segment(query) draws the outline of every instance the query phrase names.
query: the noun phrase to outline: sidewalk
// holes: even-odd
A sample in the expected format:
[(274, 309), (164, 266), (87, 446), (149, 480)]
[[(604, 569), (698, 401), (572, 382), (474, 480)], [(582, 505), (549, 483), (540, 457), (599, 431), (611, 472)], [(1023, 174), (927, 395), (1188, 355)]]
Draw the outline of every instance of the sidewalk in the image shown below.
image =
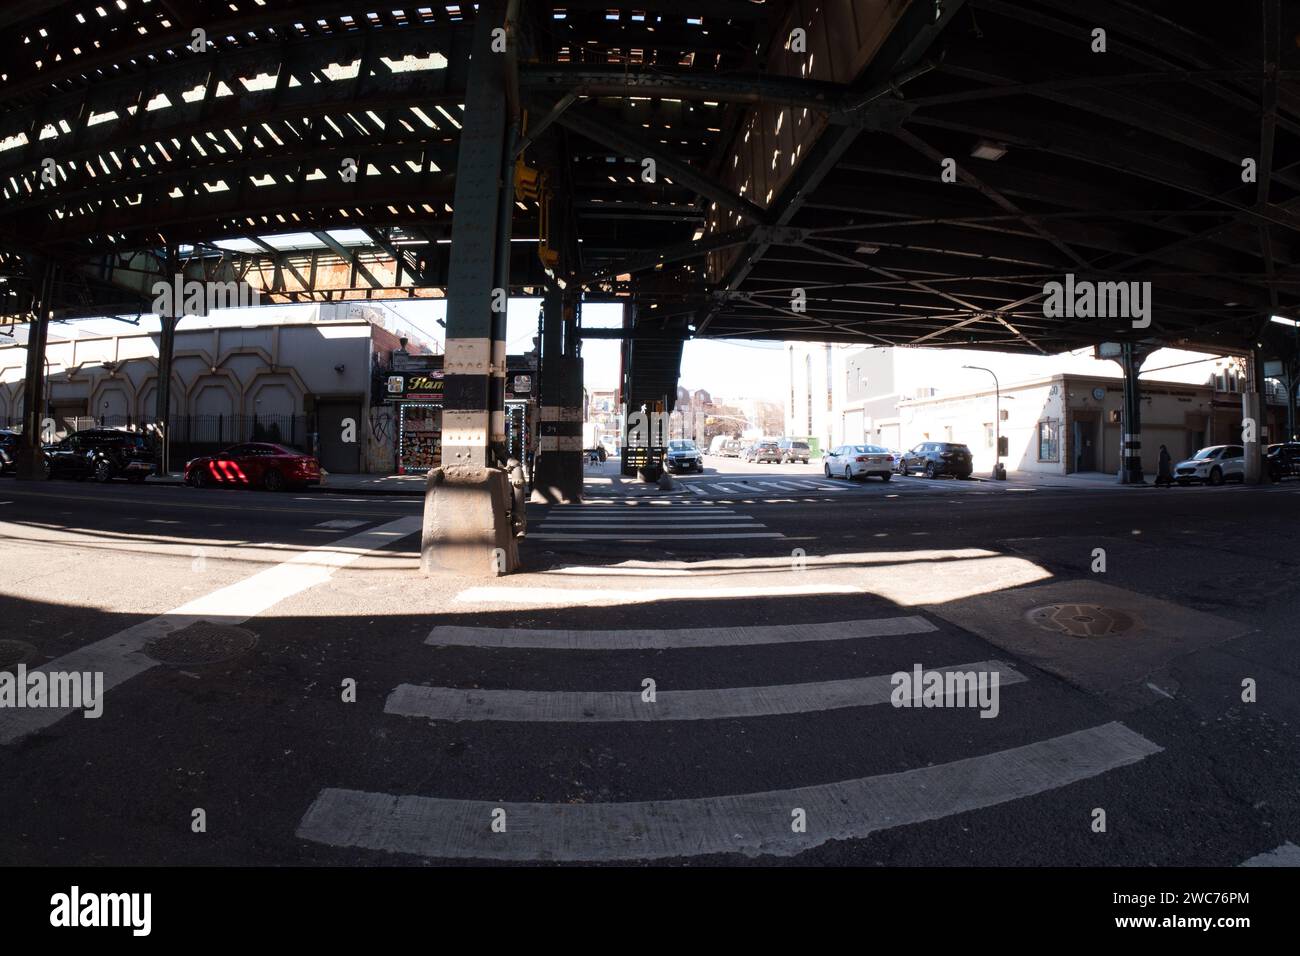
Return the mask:
[[(304, 489), (308, 493), (363, 495), (389, 495), (419, 497), (424, 495), (425, 475), (331, 474), (327, 474), (322, 484)], [(165, 476), (150, 475), (144, 484), (153, 486), (184, 485), (181, 474), (173, 473)]]
[(984, 475), (977, 475), (978, 480), (1000, 484), (1010, 487), (1037, 488), (1113, 490), (1133, 490), (1152, 487), (1153, 476), (1148, 476), (1146, 485), (1131, 485), (1121, 484), (1117, 476), (1106, 473), (1096, 472), (1073, 473), (1065, 475), (1052, 475), (1029, 472), (1009, 472), (1006, 481), (1000, 483)]

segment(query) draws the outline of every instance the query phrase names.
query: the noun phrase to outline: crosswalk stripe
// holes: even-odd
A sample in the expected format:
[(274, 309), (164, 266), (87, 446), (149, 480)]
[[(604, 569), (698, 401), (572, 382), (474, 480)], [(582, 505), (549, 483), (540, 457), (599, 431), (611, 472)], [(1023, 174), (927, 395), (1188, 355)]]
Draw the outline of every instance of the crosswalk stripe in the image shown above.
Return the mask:
[(1271, 851), (1257, 855), (1238, 865), (1244, 867), (1300, 867), (1300, 847), (1288, 841)]
[[(1163, 749), (1120, 723), (1114, 722), (1014, 748), (924, 768), (787, 790), (703, 798), (619, 803), (519, 803), (435, 798), (330, 788), (320, 792), (296, 830), (299, 838), (333, 846), (359, 847), (436, 859), (480, 859), (526, 861), (598, 861), (664, 859), (739, 852), (788, 856), (832, 840), (861, 839), (881, 830), (943, 818), (1046, 792), (1143, 760)], [(807, 832), (792, 832), (792, 811), (804, 810)], [(494, 832), (493, 823), (504, 814), (505, 832)]]
[[(403, 684), (390, 693), (384, 708), (386, 713), (432, 720), (584, 723), (593, 722), (712, 720), (806, 713), (890, 703), (894, 688), (893, 674), (786, 685), (687, 690), (657, 689), (654, 702), (644, 701), (641, 690), (592, 692), (465, 689)], [(997, 674), (998, 688), (1024, 682), (1025, 676), (998, 661), (981, 661), (933, 669), (940, 673)]]
[(654, 522), (622, 523), (614, 525), (591, 525), (579, 523), (564, 523), (547, 521), (538, 523), (537, 527), (546, 531), (562, 530), (566, 531), (599, 530), (611, 531), (616, 530), (625, 530), (631, 532), (662, 530), (737, 529), (761, 529), (767, 527), (757, 522), (727, 523), (680, 523)]
[(491, 648), (585, 650), (632, 650), (784, 644), (846, 640), (871, 637), (896, 636), (936, 632), (938, 628), (922, 616), (910, 615), (895, 617), (807, 624), (674, 629), (576, 630), (566, 629), (494, 628), (445, 625), (434, 627), (424, 642), (429, 645)]
[(587, 534), (551, 533), (530, 533), (527, 538), (539, 540), (610, 540), (633, 541), (719, 539), (762, 538), (784, 538), (783, 534), (776, 532), (750, 532), (746, 533), (673, 534)]
[(609, 525), (622, 525), (628, 523), (655, 524), (668, 521), (701, 522), (723, 521), (738, 522), (755, 520), (747, 515), (722, 512), (715, 514), (691, 514), (687, 515), (669, 514), (661, 516), (585, 516), (569, 514), (565, 515), (551, 515), (538, 519), (538, 523), (545, 522), (579, 524), (594, 526)]
[(463, 604), (588, 605), (600, 604), (641, 603), (665, 600), (726, 600), (742, 598), (763, 598), (822, 595), (854, 595), (866, 593), (864, 588), (853, 585), (822, 584), (749, 587), (607, 589), (573, 589), (546, 587), (479, 586), (466, 589), (455, 596), (452, 602)]

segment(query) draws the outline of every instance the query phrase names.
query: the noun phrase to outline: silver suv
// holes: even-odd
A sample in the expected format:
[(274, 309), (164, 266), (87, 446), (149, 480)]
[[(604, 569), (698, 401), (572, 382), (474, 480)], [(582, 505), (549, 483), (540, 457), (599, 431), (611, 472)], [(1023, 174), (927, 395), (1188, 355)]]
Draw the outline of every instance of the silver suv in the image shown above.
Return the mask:
[(778, 441), (778, 445), (781, 455), (779, 463), (801, 462), (806, 465), (809, 461), (811, 452), (807, 441), (783, 438)]

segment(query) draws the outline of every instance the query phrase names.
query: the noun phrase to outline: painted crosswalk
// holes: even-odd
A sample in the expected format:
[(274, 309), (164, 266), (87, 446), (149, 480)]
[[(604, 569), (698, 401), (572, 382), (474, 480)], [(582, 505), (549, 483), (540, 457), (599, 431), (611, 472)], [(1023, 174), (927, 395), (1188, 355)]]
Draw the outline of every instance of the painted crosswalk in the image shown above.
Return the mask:
[[(1037, 795), (1133, 764), (1161, 751), (1160, 747), (1116, 721), (1021, 746), (927, 767), (787, 790), (675, 800), (578, 804), (480, 801), (328, 788), (320, 793), (300, 823), (298, 837), (320, 843), (403, 853), (438, 859), (593, 862), (664, 859), (723, 853), (791, 855), (833, 840), (861, 839), (881, 830), (935, 820)], [(803, 830), (790, 826), (795, 813), (807, 822)]]
[[(467, 859), (530, 862), (595, 862), (677, 859), (729, 853), (790, 856), (834, 840), (859, 840), (879, 831), (954, 816), (1046, 794), (1142, 762), (1163, 748), (1119, 722), (1091, 723), (1045, 735), (1017, 732), (999, 748), (997, 733), (973, 736), (935, 763), (919, 752), (904, 769), (771, 790), (705, 794), (676, 799), (547, 802), (512, 800), (508, 786), (481, 799), (431, 795), (425, 774), (407, 790), (391, 785), (374, 791), (333, 786), (322, 789), (305, 810), (296, 832), (301, 839), (330, 846), (385, 851), (436, 860)], [(660, 688), (648, 697), (643, 688), (527, 689), (434, 686), (415, 682), (397, 684), (386, 697), (384, 712), (395, 720), (423, 722), (495, 722), (514, 728), (545, 723), (559, 736), (582, 724), (742, 721), (760, 736), (771, 719), (857, 711), (865, 736), (888, 732), (891, 706), (920, 705), (894, 672), (764, 686)], [(941, 630), (922, 615), (897, 615), (846, 621), (679, 629), (580, 629), (438, 625), (424, 639), (432, 649), (458, 647), (519, 652), (632, 652), (773, 645), (795, 652), (811, 643), (879, 638), (882, 655), (912, 659), (936, 655)], [(937, 706), (951, 703), (978, 674), (1019, 695), (1034, 677), (1001, 660), (938, 665)], [(691, 791), (689, 779), (673, 788)], [(855, 658), (842, 656), (847, 671)]]
[(658, 500), (650, 502), (595, 502), (552, 506), (544, 516), (533, 523), (528, 538), (546, 541), (599, 541), (633, 543), (656, 541), (679, 541), (769, 538), (774, 539), (785, 537), (750, 516), (737, 513), (725, 507), (688, 502)]
[(777, 494), (785, 495), (799, 493), (842, 493), (849, 490), (854, 486), (843, 482), (837, 483), (829, 479), (810, 477), (776, 479), (768, 478), (716, 480), (705, 481), (697, 480), (683, 483), (689, 491), (700, 498), (721, 497), (743, 497), (766, 496)]

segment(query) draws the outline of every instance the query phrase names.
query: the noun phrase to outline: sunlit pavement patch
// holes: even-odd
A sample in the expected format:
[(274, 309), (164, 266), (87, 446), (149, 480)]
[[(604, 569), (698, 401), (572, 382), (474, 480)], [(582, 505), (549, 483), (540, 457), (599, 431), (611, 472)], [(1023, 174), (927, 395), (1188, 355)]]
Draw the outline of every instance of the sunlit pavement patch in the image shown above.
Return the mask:
[[(1093, 580), (1074, 580), (978, 594), (952, 601), (927, 605), (927, 610), (987, 640), (1017, 658), (1056, 674), (1085, 689), (1144, 703), (1153, 698), (1145, 686), (1147, 678), (1177, 657), (1239, 637), (1251, 629), (1246, 625)], [(1027, 618), (1036, 610), (1051, 606), (1091, 606), (1105, 608), (1134, 622), (1129, 629), (1084, 638), (1065, 632), (1032, 625)]]
[[(519, 803), (445, 799), (328, 788), (320, 793), (299, 824), (298, 837), (318, 843), (408, 854), (433, 859), (478, 859), (541, 862), (670, 859), (722, 853), (792, 855), (832, 840), (860, 839), (880, 830), (938, 819), (1046, 792), (1140, 761), (1163, 749), (1117, 721), (1011, 749), (913, 770), (788, 790), (683, 800), (593, 804)], [(790, 821), (795, 810), (804, 811), (807, 832), (794, 832)], [(493, 832), (494, 819), (504, 822), (505, 832)]]

